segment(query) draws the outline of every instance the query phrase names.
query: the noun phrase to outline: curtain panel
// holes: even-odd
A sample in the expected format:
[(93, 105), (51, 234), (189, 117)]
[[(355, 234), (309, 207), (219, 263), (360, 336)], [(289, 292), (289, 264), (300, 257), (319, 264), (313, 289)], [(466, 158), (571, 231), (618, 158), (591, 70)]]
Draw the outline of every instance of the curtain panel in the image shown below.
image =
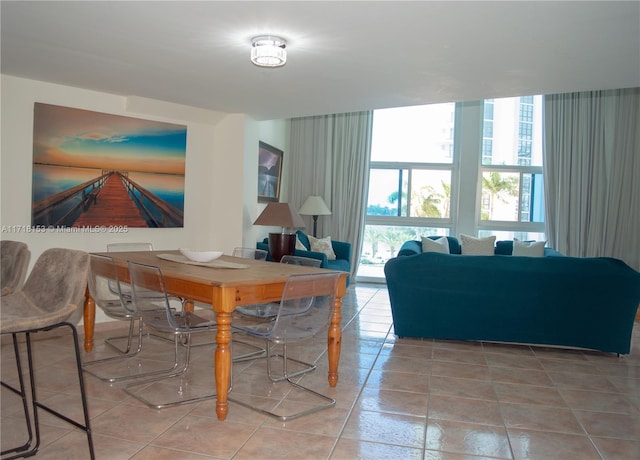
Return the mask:
[(549, 245), (569, 256), (584, 257), (613, 257), (623, 260), (636, 270), (640, 270), (640, 88), (557, 94), (545, 96), (544, 154), (545, 216)]
[[(290, 148), (292, 152), (289, 173), (289, 202), (298, 210), (309, 195), (320, 195), (333, 213), (329, 216), (321, 216), (318, 220), (318, 237), (331, 236), (332, 240), (345, 241), (352, 243), (352, 273), (356, 272), (361, 250), (367, 198), (366, 192), (369, 173), (373, 112), (369, 111), (298, 118), (291, 119)], [(312, 226), (311, 216), (303, 216), (309, 230)]]

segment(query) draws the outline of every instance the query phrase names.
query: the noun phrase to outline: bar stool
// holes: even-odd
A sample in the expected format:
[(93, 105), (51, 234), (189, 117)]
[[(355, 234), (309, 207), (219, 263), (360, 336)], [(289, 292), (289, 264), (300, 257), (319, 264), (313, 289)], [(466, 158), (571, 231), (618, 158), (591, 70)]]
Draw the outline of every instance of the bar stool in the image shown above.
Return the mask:
[[(40, 433), (38, 409), (42, 409), (84, 431), (87, 435), (90, 458), (94, 460), (95, 456), (91, 432), (77, 331), (74, 324), (78, 320), (82, 310), (89, 266), (89, 257), (87, 253), (70, 249), (54, 248), (44, 251), (36, 262), (22, 290), (1, 297), (0, 310), (0, 335), (12, 334), (20, 389), (1, 381), (2, 386), (19, 395), (25, 403), (27, 396), (27, 391), (22, 374), (22, 367), (19, 350), (18, 336), (24, 334), (27, 350), (28, 372), (32, 404), (35, 435), (34, 441), (26, 403), (24, 407), (29, 439), (23, 445), (3, 451), (1, 455), (15, 454), (3, 460), (36, 455), (40, 444)], [(37, 396), (31, 336), (40, 332), (52, 330), (66, 326), (71, 329), (84, 416), (84, 423), (76, 421), (40, 402)]]

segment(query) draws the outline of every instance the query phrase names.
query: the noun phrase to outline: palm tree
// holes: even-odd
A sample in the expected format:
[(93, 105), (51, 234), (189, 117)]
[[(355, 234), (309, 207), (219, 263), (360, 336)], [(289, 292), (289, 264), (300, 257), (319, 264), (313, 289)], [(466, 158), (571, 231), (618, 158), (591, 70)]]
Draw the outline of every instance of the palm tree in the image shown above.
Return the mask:
[(519, 180), (516, 175), (504, 175), (496, 171), (491, 171), (491, 172), (483, 174), (482, 183), (483, 191), (489, 192), (490, 198), (489, 207), (490, 207), (488, 215), (484, 211), (482, 217), (483, 220), (488, 220), (493, 213), (495, 199), (499, 199), (505, 203), (508, 201), (501, 196), (504, 194), (514, 197), (518, 197), (518, 188)]
[(432, 186), (428, 185), (423, 187), (422, 187), (418, 193), (414, 193), (413, 199), (417, 205), (415, 208), (415, 213), (416, 217), (427, 217), (438, 218), (442, 217), (439, 207), (442, 201), (443, 195), (436, 192)]

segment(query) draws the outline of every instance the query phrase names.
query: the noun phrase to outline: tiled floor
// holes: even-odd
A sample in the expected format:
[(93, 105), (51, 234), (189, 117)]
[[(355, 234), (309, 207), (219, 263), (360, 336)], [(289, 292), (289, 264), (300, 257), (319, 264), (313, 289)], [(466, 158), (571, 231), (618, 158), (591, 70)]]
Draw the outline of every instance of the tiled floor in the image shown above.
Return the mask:
[[(213, 400), (157, 411), (148, 408), (122, 391), (123, 384), (110, 385), (86, 374), (92, 427), (97, 459), (264, 459), (285, 457), (295, 459), (526, 459), (640, 459), (640, 327), (635, 327), (632, 354), (621, 358), (602, 353), (500, 344), (397, 339), (393, 334), (387, 290), (382, 285), (358, 285), (350, 288), (343, 307), (344, 330), (338, 387), (328, 388), (324, 336), (296, 349), (295, 357), (318, 359), (318, 370), (303, 377), (303, 382), (337, 399), (336, 407), (283, 424), (231, 402), (227, 421), (217, 421)], [(52, 338), (36, 343), (40, 399), (80, 416), (73, 362), (66, 346), (69, 338)], [(37, 459), (88, 459), (85, 435), (44, 413), (42, 420), (43, 441)], [(284, 394), (283, 384), (269, 385), (266, 380), (264, 360), (235, 364), (232, 397), (275, 402)], [(194, 347), (189, 377), (180, 381), (183, 392), (211, 391), (213, 346)], [(2, 388), (2, 449), (23, 438), (22, 416), (17, 398)], [(171, 345), (155, 338), (144, 338), (144, 361), (130, 362), (128, 372), (148, 367), (154, 360), (171, 353)], [(15, 381), (14, 361), (10, 345), (2, 345), (2, 379)], [(115, 332), (99, 324), (95, 351), (86, 358), (104, 354), (103, 338)], [(289, 395), (285, 404), (303, 405), (309, 402)]]

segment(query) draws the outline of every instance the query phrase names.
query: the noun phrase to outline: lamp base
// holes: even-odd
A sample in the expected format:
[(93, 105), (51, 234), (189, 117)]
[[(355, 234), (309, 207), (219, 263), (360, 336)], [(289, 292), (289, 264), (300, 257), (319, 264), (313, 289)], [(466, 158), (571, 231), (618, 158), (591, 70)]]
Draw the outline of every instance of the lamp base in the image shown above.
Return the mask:
[(296, 234), (280, 233), (269, 233), (268, 244), (271, 257), (274, 262), (279, 262), (284, 255), (293, 255), (295, 251), (296, 239)]

